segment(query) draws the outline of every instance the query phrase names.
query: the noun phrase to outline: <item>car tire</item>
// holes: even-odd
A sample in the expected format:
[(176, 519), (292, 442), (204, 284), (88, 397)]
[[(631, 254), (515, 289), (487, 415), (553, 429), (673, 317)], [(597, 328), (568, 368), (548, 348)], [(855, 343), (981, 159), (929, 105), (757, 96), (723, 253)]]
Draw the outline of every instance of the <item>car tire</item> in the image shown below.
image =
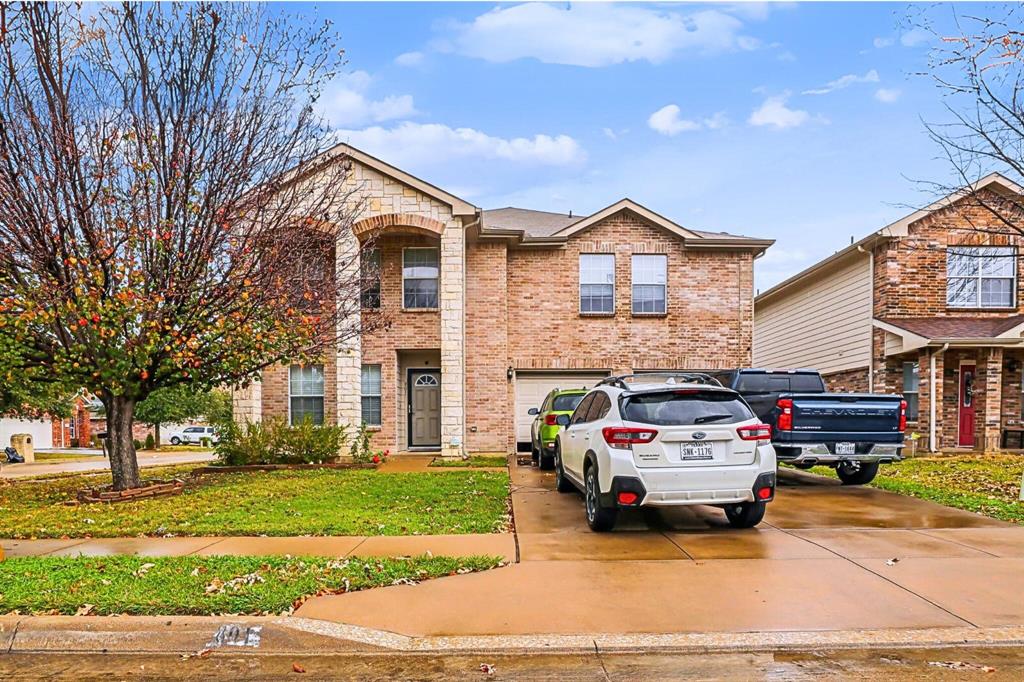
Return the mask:
[(606, 532), (612, 530), (616, 521), (618, 509), (614, 507), (606, 507), (601, 505), (598, 477), (598, 471), (596, 465), (587, 466), (584, 476), (585, 482), (585, 503), (586, 517), (589, 528), (595, 532)]
[(542, 450), (539, 456), (539, 469), (549, 471), (555, 469), (555, 460), (554, 455), (545, 455)]
[(767, 503), (763, 502), (746, 502), (737, 504), (729, 505), (723, 507), (731, 527), (740, 529), (751, 528), (757, 525), (762, 521), (766, 511)]
[(812, 468), (816, 465), (811, 463), (805, 462), (794, 462), (790, 465), (801, 470), (808, 470)]
[(556, 490), (561, 493), (568, 493), (576, 490), (575, 486), (565, 475), (561, 461), (560, 452), (556, 444), (554, 459), (555, 481)]
[(837, 465), (836, 470), (837, 475), (844, 485), (863, 485), (869, 483), (876, 477), (879, 467), (879, 462), (844, 462)]
[(177, 436), (175, 436), (170, 439), (170, 443), (173, 445), (180, 445), (181, 443), (181, 439)]

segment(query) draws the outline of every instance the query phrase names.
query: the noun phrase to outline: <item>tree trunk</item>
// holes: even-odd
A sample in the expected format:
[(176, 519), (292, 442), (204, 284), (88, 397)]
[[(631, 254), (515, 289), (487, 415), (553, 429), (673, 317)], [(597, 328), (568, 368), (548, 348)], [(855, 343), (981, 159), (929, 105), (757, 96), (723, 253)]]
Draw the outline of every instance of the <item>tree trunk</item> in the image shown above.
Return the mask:
[(114, 490), (123, 490), (140, 487), (141, 483), (133, 436), (133, 420), (135, 400), (124, 396), (112, 396), (104, 400), (107, 416), (108, 450)]
[(153, 425), (154, 429), (154, 450), (160, 450), (161, 442), (161, 426), (159, 422), (158, 422)]

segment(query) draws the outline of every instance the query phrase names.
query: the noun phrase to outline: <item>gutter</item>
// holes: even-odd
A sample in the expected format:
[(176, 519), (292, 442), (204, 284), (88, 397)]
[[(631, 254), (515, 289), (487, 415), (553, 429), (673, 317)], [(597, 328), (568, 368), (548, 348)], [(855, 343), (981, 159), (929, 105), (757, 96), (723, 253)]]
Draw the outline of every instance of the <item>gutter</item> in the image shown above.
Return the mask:
[(929, 377), (930, 399), (929, 442), (929, 451), (933, 453), (938, 451), (936, 440), (936, 417), (937, 413), (936, 400), (936, 356), (941, 355), (950, 347), (948, 342), (939, 349), (930, 353), (930, 372)]

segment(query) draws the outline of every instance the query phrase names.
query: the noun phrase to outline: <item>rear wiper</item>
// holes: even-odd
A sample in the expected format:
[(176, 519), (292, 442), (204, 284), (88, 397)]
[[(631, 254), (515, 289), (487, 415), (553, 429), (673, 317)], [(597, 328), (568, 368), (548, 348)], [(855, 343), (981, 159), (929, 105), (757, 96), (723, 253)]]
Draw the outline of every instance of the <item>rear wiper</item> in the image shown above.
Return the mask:
[(730, 418), (734, 416), (731, 414), (713, 414), (711, 415), (706, 415), (695, 418), (694, 421), (695, 424), (700, 424)]

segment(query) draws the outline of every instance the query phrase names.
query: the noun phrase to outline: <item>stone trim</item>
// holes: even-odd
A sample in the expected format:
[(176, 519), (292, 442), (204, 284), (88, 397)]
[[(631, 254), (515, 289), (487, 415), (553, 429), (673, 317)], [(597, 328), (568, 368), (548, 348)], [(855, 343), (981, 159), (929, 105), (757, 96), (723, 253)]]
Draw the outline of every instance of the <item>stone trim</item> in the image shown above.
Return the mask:
[(401, 213), (388, 213), (390, 214), (377, 215), (361, 219), (353, 225), (352, 232), (361, 243), (370, 237), (388, 233), (409, 233), (437, 237), (441, 237), (445, 229), (444, 223), (421, 215)]

